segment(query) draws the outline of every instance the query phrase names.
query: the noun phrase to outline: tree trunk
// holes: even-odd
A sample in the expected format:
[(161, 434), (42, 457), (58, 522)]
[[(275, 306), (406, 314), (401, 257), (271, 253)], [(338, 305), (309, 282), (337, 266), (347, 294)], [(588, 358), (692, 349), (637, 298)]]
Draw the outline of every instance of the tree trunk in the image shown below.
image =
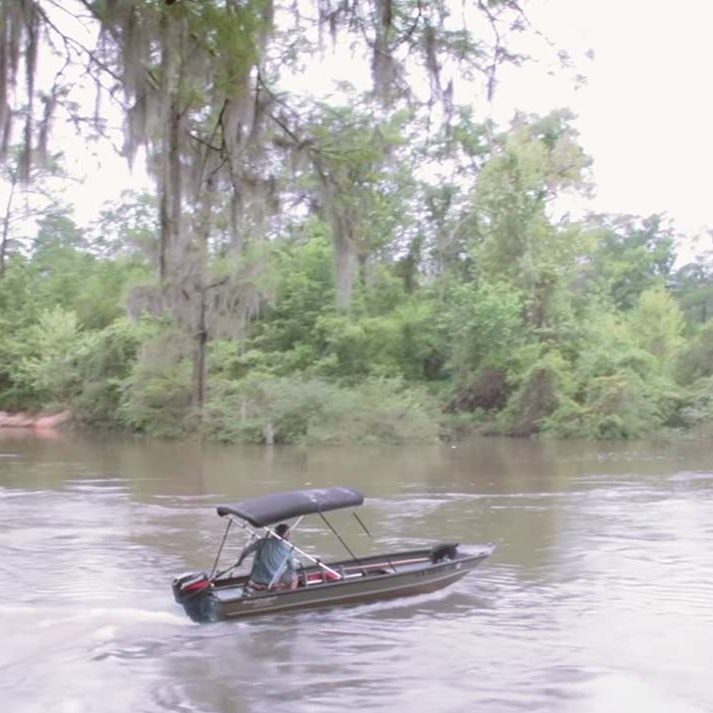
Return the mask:
[(183, 198), (181, 151), (182, 113), (179, 103), (181, 80), (180, 63), (182, 43), (176, 32), (170, 12), (162, 16), (161, 26), (164, 38), (161, 59), (161, 86), (159, 90), (162, 98), (162, 104), (160, 121), (163, 127), (160, 148), (160, 168), (158, 174), (160, 205), (159, 210), (160, 243), (159, 248), (159, 274), (162, 284), (174, 277), (174, 272), (182, 258), (180, 252), (184, 246), (180, 245), (181, 229), (181, 214)]
[(161, 158), (163, 163), (159, 181), (160, 199), (160, 219), (159, 274), (161, 282), (165, 282), (173, 273), (176, 263), (180, 262), (180, 255), (174, 254), (180, 250), (182, 193), (182, 182), (180, 156), (180, 133), (181, 117), (175, 101), (171, 103), (169, 120), (170, 124), (164, 143), (165, 156)]
[(336, 284), (336, 305), (338, 310), (348, 312), (352, 301), (353, 287), (357, 272), (358, 264), (357, 256), (352, 241), (343, 235), (337, 235), (334, 242), (335, 250)]
[(169, 146), (169, 180), (168, 187), (170, 203), (170, 218), (172, 246), (178, 253), (172, 258), (180, 264), (184, 252), (182, 223), (183, 183), (181, 159), (181, 144), (182, 116), (177, 97), (171, 102), (170, 117)]
[(206, 300), (209, 290), (214, 289), (218, 284), (206, 285), (209, 240), (210, 238), (214, 187), (212, 179), (208, 178), (205, 182), (205, 188), (203, 192), (195, 226), (195, 231), (197, 243), (196, 272), (196, 291), (198, 299), (198, 313), (195, 334), (196, 341), (194, 353), (193, 374), (193, 403), (199, 422), (202, 422), (206, 385), (206, 350), (208, 339), (207, 308)]
[(6, 269), (6, 261), (8, 249), (10, 221), (12, 210), (12, 206), (15, 188), (16, 184), (15, 175), (13, 175), (3, 221), (1, 242), (0, 243), (0, 280), (4, 277)]
[(196, 344), (194, 353), (193, 374), (193, 403), (199, 422), (202, 422), (204, 401), (205, 401), (206, 361), (207, 329), (206, 322), (206, 288), (201, 288), (199, 295), (199, 317), (196, 336)]
[(162, 175), (159, 179), (159, 186), (158, 188), (160, 197), (159, 212), (159, 241), (158, 260), (159, 278), (161, 283), (165, 283), (167, 276), (167, 246), (170, 240), (170, 224), (168, 204), (168, 189), (166, 183), (166, 176)]

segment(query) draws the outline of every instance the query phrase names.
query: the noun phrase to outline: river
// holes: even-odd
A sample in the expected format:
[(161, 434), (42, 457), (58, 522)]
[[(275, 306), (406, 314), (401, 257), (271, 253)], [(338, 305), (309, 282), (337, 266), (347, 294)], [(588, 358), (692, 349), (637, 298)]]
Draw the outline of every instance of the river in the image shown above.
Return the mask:
[[(132, 713), (170, 711), (213, 713), (372, 711), (436, 712), (699, 713), (713, 709), (713, 450), (706, 443), (593, 443), (482, 439), (452, 447), (299, 449), (216, 447), (66, 435), (48, 437), (0, 432), (0, 632), (0, 701), (12, 713)], [(177, 572), (210, 568), (224, 529), (213, 505), (272, 491), (339, 484), (355, 486), (368, 496), (360, 514), (375, 538), (372, 543), (347, 513), (334, 513), (332, 521), (359, 553), (407, 547), (438, 541), (495, 542), (497, 552), (470, 576), (434, 595), (354, 607), (201, 625), (190, 622), (172, 598), (169, 582)], [(307, 549), (342, 558), (339, 542), (306, 519), (294, 538)], [(229, 559), (240, 550), (236, 541), (226, 554)]]

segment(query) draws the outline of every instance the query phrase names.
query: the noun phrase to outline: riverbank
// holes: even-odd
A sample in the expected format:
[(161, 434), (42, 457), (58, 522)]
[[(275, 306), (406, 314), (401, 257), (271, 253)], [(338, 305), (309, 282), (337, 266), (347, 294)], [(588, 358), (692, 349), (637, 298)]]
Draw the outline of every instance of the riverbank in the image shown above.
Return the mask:
[(23, 428), (43, 430), (48, 429), (54, 429), (70, 422), (72, 418), (72, 414), (68, 409), (61, 412), (32, 414), (25, 412), (10, 412), (0, 411), (0, 428)]

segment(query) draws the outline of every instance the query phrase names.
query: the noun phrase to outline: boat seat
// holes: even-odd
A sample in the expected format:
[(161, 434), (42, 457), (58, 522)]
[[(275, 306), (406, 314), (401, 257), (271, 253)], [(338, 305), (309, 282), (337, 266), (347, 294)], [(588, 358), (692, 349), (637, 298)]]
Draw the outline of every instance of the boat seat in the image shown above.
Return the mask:
[(431, 550), (430, 555), (430, 559), (433, 564), (436, 564), (446, 559), (451, 560), (456, 558), (458, 543), (442, 543), (434, 546)]

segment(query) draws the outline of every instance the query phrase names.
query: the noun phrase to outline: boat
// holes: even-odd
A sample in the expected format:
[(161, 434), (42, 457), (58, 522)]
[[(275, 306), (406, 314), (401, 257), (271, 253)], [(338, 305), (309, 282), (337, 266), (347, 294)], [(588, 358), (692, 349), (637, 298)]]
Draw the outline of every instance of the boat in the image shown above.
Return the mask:
[[(327, 519), (324, 513), (345, 508), (357, 508), (363, 504), (364, 496), (355, 489), (344, 487), (330, 487), (269, 494), (217, 507), (217, 515), (228, 520), (211, 572), (187, 572), (174, 578), (172, 585), (174, 597), (193, 621), (210, 622), (283, 612), (365, 603), (432, 592), (448, 586), (465, 576), (493, 553), (496, 546), (489, 544), (461, 547), (460, 543), (442, 542), (421, 548), (357, 557)], [(220, 571), (220, 558), (232, 528), (250, 532), (250, 542), (257, 536), (282, 538), (272, 526), (296, 518), (289, 531), (294, 532), (302, 518), (310, 515), (318, 515), (347, 550), (349, 558), (327, 563), (301, 550), (289, 539), (282, 540), (290, 546), (290, 554), (300, 561), (297, 589), (284, 589), (270, 588), (256, 591), (249, 584), (250, 573), (238, 573), (239, 561)], [(353, 515), (368, 536), (372, 536), (354, 509)]]

